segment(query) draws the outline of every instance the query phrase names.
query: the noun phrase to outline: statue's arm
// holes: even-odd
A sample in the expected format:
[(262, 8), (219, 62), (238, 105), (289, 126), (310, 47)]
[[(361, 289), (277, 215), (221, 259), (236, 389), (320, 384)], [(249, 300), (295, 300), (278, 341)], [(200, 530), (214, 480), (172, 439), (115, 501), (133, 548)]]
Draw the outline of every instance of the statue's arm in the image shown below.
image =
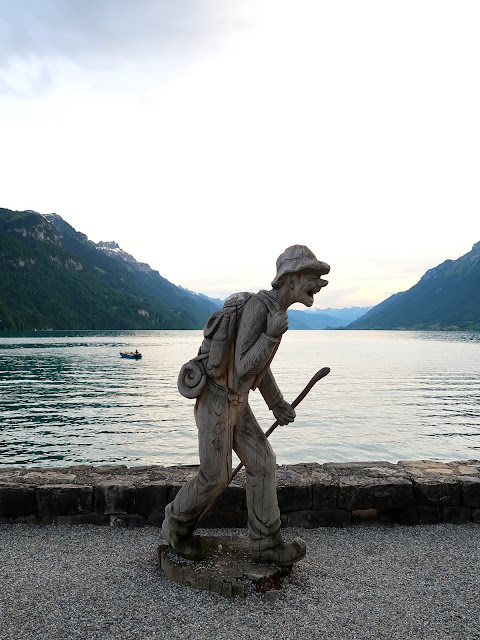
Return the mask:
[(284, 425), (294, 421), (296, 416), (295, 411), (288, 402), (284, 400), (282, 393), (280, 391), (272, 373), (270, 367), (268, 367), (258, 387), (269, 409), (272, 410), (280, 425)]
[(284, 399), (277, 385), (269, 366), (269, 362), (278, 344), (279, 338), (273, 338), (267, 335), (267, 310), (264, 304), (253, 297), (245, 306), (240, 323), (235, 350), (235, 364), (238, 375), (241, 379), (246, 380), (253, 378), (262, 373), (258, 386), (268, 406), (273, 412), (280, 425), (291, 423), (295, 418), (295, 411)]
[(256, 376), (266, 367), (278, 343), (278, 339), (270, 337), (266, 333), (267, 321), (267, 310), (264, 304), (253, 296), (246, 304), (240, 320), (235, 348), (235, 366), (238, 376), (243, 380), (247, 380)]
[(270, 367), (268, 367), (258, 387), (267, 405), (270, 410), (282, 400), (283, 396), (277, 384)]

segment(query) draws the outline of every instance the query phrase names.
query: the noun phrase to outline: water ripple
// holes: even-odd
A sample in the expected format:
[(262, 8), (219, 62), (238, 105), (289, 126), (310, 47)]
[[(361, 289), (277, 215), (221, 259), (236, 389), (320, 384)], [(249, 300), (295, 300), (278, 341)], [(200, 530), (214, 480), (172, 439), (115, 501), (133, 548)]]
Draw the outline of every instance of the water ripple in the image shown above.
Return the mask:
[[(78, 463), (171, 464), (195, 464), (198, 460), (193, 403), (179, 396), (175, 384), (180, 366), (195, 354), (201, 341), (201, 332), (68, 332), (2, 333), (0, 340), (0, 463), (47, 466)], [(285, 336), (272, 368), (286, 399), (292, 401), (318, 368), (329, 365), (332, 369), (298, 408), (295, 424), (277, 429), (271, 440), (279, 463), (367, 460), (431, 459), (448, 460), (476, 457), (480, 448), (480, 334), (469, 332), (403, 332), (291, 331)], [(263, 429), (274, 421), (258, 391), (251, 394), (251, 405)], [(145, 355), (139, 362), (120, 359), (119, 351), (137, 348)]]

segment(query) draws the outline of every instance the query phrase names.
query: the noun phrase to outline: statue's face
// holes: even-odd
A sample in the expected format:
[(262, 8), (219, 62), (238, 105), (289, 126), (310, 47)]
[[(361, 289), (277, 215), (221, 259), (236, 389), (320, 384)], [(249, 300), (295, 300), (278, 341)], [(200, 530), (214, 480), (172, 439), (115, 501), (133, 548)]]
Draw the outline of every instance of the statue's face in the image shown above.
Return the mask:
[(293, 275), (295, 276), (291, 281), (291, 294), (295, 302), (299, 302), (308, 307), (312, 307), (314, 300), (314, 295), (319, 292), (321, 288), (327, 285), (329, 282), (321, 278), (318, 272), (311, 270), (305, 270)]

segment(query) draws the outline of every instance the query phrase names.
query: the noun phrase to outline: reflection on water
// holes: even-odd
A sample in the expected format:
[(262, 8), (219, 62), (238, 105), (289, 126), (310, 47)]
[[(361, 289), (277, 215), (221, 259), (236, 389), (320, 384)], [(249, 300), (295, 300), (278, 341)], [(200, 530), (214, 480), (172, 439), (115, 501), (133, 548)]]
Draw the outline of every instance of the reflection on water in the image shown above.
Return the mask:
[[(0, 343), (0, 464), (60, 465), (84, 463), (165, 464), (194, 464), (198, 461), (193, 402), (180, 397), (175, 385), (180, 366), (195, 354), (201, 341), (201, 331), (162, 331), (156, 332), (57, 332), (1, 333)], [(286, 334), (271, 368), (287, 400), (293, 400), (317, 369), (329, 365), (333, 371), (313, 389), (297, 410), (295, 424), (278, 428), (271, 438), (279, 463), (318, 461), (428, 459), (446, 460), (480, 458), (480, 334), (468, 332), (410, 332), (292, 331)], [(251, 405), (264, 430), (274, 421), (258, 392), (251, 393)], [(139, 361), (121, 359), (118, 352), (138, 348), (145, 357)]]

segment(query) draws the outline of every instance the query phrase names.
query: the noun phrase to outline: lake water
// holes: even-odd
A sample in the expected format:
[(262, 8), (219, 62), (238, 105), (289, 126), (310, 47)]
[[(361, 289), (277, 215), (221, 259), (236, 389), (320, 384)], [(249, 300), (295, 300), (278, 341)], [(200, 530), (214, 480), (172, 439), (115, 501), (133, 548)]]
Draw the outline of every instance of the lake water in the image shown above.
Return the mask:
[[(180, 366), (196, 354), (202, 337), (201, 331), (116, 332), (57, 332), (1, 333), (0, 343), (0, 464), (55, 465), (120, 463), (130, 465), (157, 464), (194, 464), (198, 463), (196, 431), (193, 415), (194, 402), (180, 396), (175, 385)], [(428, 459), (445, 461), (480, 458), (480, 333), (460, 332), (302, 331), (287, 332), (271, 367), (286, 399), (292, 402), (318, 368), (331, 366), (331, 373), (318, 383), (298, 408), (295, 424), (278, 428), (270, 438), (280, 464), (304, 462)], [(258, 391), (250, 394), (251, 405), (263, 429), (267, 429), (274, 420)], [(120, 350), (141, 350), (144, 359), (137, 361), (120, 359)]]

